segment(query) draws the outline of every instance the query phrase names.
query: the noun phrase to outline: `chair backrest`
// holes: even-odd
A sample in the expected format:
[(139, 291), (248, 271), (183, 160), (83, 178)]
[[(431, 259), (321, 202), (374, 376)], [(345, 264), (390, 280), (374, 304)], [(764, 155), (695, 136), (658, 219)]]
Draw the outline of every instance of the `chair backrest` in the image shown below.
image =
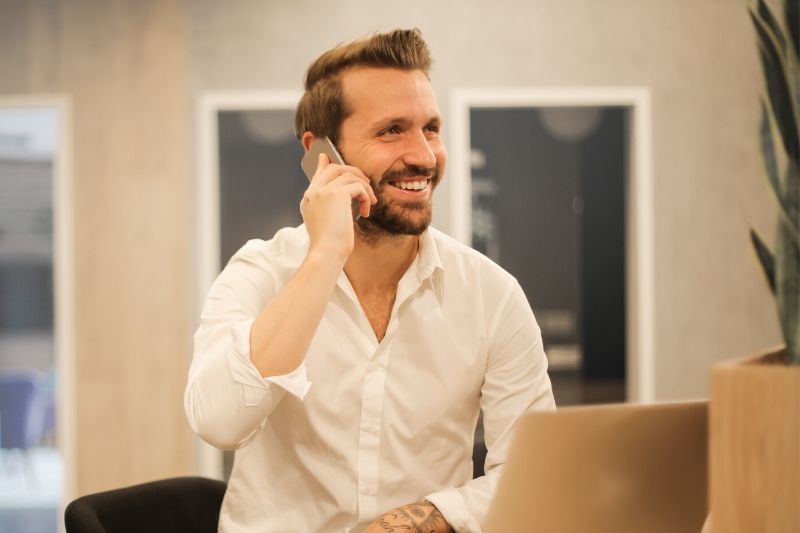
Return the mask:
[(41, 436), (44, 413), (44, 407), (40, 393), (40, 388), (43, 377), (40, 372), (34, 369), (3, 369), (0, 373), (0, 447), (8, 449), (26, 449), (37, 444)]
[(220, 509), (226, 486), (225, 482), (199, 477), (182, 477), (161, 480), (83, 496), (70, 503), (65, 512), (65, 524), (67, 533), (130, 533), (137, 532), (160, 533), (216, 533)]

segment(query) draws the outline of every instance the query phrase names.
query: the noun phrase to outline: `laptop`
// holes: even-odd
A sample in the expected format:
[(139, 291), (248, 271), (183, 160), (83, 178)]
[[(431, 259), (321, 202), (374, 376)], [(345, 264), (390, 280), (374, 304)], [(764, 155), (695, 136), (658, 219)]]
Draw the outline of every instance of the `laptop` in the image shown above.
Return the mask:
[(620, 533), (701, 532), (708, 511), (707, 488), (707, 431), (708, 401), (645, 405), (619, 404), (564, 408), (558, 411), (530, 413), (521, 419), (516, 428), (505, 466), (483, 528), (486, 533)]

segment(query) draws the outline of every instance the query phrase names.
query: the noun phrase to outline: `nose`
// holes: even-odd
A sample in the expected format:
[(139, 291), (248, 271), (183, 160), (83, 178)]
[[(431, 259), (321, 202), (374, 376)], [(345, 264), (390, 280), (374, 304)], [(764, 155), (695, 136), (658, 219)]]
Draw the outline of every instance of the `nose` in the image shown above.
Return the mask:
[(410, 166), (416, 166), (424, 168), (432, 168), (436, 166), (437, 159), (430, 140), (426, 136), (424, 132), (420, 131), (409, 137), (407, 141), (408, 145), (404, 158), (404, 162)]

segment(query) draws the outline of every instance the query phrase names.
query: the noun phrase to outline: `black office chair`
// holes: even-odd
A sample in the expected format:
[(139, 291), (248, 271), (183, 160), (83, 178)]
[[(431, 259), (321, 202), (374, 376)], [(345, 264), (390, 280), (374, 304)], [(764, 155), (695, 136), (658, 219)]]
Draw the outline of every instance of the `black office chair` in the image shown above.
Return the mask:
[(86, 495), (76, 499), (67, 506), (65, 513), (66, 533), (176, 533), (216, 533), (220, 509), (226, 486), (225, 482), (199, 477), (179, 477), (150, 482), (119, 489)]

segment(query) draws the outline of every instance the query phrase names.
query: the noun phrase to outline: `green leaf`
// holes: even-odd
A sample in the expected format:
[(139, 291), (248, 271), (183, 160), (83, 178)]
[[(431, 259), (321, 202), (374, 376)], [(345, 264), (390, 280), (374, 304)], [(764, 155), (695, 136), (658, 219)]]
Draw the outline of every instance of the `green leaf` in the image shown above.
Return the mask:
[(785, 18), (795, 53), (795, 58), (800, 57), (800, 38), (799, 34), (800, 18), (800, 0), (785, 0), (784, 6)]
[[(761, 120), (759, 134), (760, 139), (762, 160), (766, 174), (768, 178), (770, 187), (772, 191), (779, 200), (782, 200), (782, 194), (780, 182), (780, 178), (778, 174), (777, 161), (774, 148), (773, 138), (770, 118), (766, 103), (761, 98)], [(782, 204), (780, 209), (784, 210)]]
[[(794, 364), (800, 364), (800, 243), (791, 232), (786, 224), (780, 221), (777, 228), (777, 234), (775, 250), (775, 292), (782, 330), (787, 347), (787, 354), (790, 361)], [(795, 196), (800, 195), (800, 182), (798, 175), (797, 162), (788, 161), (790, 167), (787, 171), (786, 194)], [(788, 215), (794, 219), (798, 216), (799, 209), (796, 202), (794, 208), (790, 208)]]
[(750, 14), (757, 34), (761, 61), (771, 108), (786, 152), (789, 157), (797, 161), (800, 156), (800, 139), (792, 94), (788, 81), (783, 57), (774, 38), (763, 20), (750, 10)]
[(782, 230), (778, 232), (778, 241), (776, 245), (776, 297), (781, 326), (787, 347), (787, 353), (790, 360), (800, 364), (800, 330), (798, 326), (800, 299), (798, 292), (798, 278), (797, 274), (800, 263), (800, 251), (795, 240), (779, 225)]
[(787, 222), (796, 239), (800, 234), (798, 226), (798, 222), (789, 217), (787, 207), (787, 202), (781, 186), (774, 146), (770, 117), (766, 104), (761, 100), (761, 121), (759, 133), (761, 148), (762, 163), (764, 167), (765, 174), (768, 180), (768, 189), (777, 205), (780, 218)]
[(758, 0), (757, 9), (758, 14), (772, 33), (779, 45), (781, 50), (785, 53), (786, 49), (786, 40), (778, 22), (775, 18), (772, 12), (763, 0)]
[[(788, 160), (784, 178), (784, 181), (787, 185), (787, 197), (789, 197), (789, 185), (792, 184), (796, 189), (800, 188), (800, 166), (800, 162), (796, 161)], [(791, 204), (787, 205), (787, 216), (789, 217), (795, 222), (794, 227), (798, 227), (800, 223), (800, 205), (800, 192), (789, 198), (793, 199), (795, 203), (794, 208)]]
[(755, 253), (766, 279), (766, 281), (773, 295), (775, 294), (775, 267), (773, 255), (755, 230), (751, 229), (750, 232), (750, 237)]

